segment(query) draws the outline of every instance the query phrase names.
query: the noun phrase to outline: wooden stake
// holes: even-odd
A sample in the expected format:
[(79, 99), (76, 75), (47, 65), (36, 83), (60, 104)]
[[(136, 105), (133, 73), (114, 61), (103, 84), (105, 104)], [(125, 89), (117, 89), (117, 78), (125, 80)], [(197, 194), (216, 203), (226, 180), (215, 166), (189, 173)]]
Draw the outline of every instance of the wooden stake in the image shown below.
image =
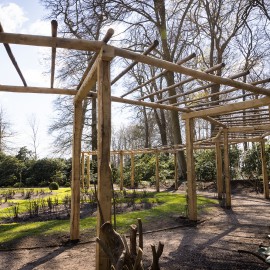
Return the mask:
[(269, 199), (269, 183), (267, 169), (266, 157), (265, 148), (265, 142), (263, 139), (260, 143), (261, 149), (261, 153), (262, 171), (263, 180), (264, 194), (264, 198)]
[(74, 105), (74, 115), (73, 130), (73, 134), (72, 167), (72, 174), (71, 197), (71, 205), (70, 228), (70, 239), (73, 241), (79, 239), (80, 229), (79, 231), (80, 215), (80, 171), (81, 173), (80, 167), (81, 145), (82, 123), (82, 102), (76, 102)]
[(159, 180), (160, 182), (159, 175), (159, 153), (160, 152), (156, 151), (156, 168), (155, 172), (156, 182), (156, 191), (159, 192), (160, 190), (160, 184)]
[(220, 142), (217, 142), (215, 143), (216, 147), (216, 166), (217, 188), (218, 199), (221, 200), (222, 200), (223, 188), (223, 182), (222, 165), (222, 155), (220, 146)]
[(88, 155), (87, 158), (87, 189), (91, 188), (90, 187), (91, 174), (90, 171), (90, 155)]
[[(10, 59), (17, 72), (20, 77), (22, 81), (24, 86), (26, 87), (27, 85), (26, 81), (20, 69), (16, 60), (8, 43), (3, 42), (3, 44)], [(4, 30), (0, 22), (0, 33), (4, 33)]]
[[(105, 50), (101, 50), (100, 54), (97, 60), (98, 62), (97, 68), (98, 88), (98, 158), (98, 195), (99, 207), (97, 223), (97, 235), (103, 241), (100, 229), (103, 222), (111, 221), (111, 209), (112, 189), (111, 178), (110, 155), (111, 127), (111, 99), (110, 76), (110, 62)], [(105, 270), (110, 269), (110, 262), (109, 258), (97, 243), (96, 248), (96, 270)], [(105, 219), (102, 221), (101, 215)]]
[(187, 166), (187, 183), (188, 191), (187, 189), (188, 210), (188, 218), (191, 220), (196, 221), (197, 219), (197, 206), (196, 189), (195, 172), (194, 155), (193, 151), (194, 129), (194, 120), (192, 119), (187, 119), (186, 122), (186, 144)]
[(123, 161), (124, 163), (123, 156), (123, 151), (120, 151), (120, 189), (122, 192), (124, 183), (123, 170)]
[[(117, 76), (111, 81), (111, 85), (112, 85), (116, 82), (129, 71), (137, 64), (139, 63), (136, 61), (134, 61)], [(148, 54), (158, 46), (159, 43), (156, 39), (143, 53), (142, 55), (146, 55)]]
[(226, 206), (229, 210), (231, 207), (231, 191), (230, 174), (230, 169), (229, 152), (228, 136), (228, 132), (225, 128), (224, 130), (224, 167), (225, 183), (226, 201)]
[(82, 152), (81, 159), (81, 186), (84, 191), (85, 185), (85, 157), (83, 153)]
[[(56, 47), (52, 47), (52, 55), (51, 60), (52, 58), (51, 65), (51, 87), (52, 89), (54, 84), (55, 68), (56, 51)], [(57, 37), (57, 30), (58, 24), (56, 20), (52, 20), (51, 23), (52, 38), (53, 37)]]
[(134, 184), (135, 180), (134, 182), (135, 171), (134, 156), (134, 155), (132, 152), (130, 156), (131, 158), (131, 188), (134, 188)]
[(175, 174), (175, 190), (178, 190), (178, 166), (177, 157), (177, 153), (174, 153), (174, 160)]
[[(77, 90), (80, 89), (80, 88), (86, 77), (89, 72), (90, 71), (98, 56), (98, 52), (96, 52), (92, 57), (88, 64), (88, 65), (79, 83), (77, 87)], [(111, 28), (109, 28), (106, 33), (103, 39), (101, 40), (105, 43), (107, 43), (113, 35), (114, 34), (114, 30)], [(90, 88), (89, 90), (91, 90)]]

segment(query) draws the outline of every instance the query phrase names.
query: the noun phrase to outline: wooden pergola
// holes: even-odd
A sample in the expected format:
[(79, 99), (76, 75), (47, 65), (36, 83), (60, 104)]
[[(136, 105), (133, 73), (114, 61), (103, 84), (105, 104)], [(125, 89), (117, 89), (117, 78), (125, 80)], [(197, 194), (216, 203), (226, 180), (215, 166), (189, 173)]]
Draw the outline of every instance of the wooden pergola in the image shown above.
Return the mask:
[[(186, 62), (192, 59), (193, 55), (174, 63), (155, 58), (147, 55), (157, 43), (153, 44), (145, 53), (141, 54), (107, 44), (114, 31), (109, 30), (102, 41), (92, 41), (81, 39), (61, 38), (57, 36), (57, 24), (54, 20), (52, 24), (52, 36), (42, 36), (6, 33), (0, 26), (0, 42), (4, 44), (10, 58), (21, 78), (24, 86), (6, 85), (0, 84), (0, 91), (24, 93), (57, 94), (74, 96), (73, 148), (72, 153), (72, 201), (70, 223), (70, 240), (76, 240), (80, 239), (80, 203), (81, 155), (82, 109), (82, 101), (87, 98), (97, 98), (98, 102), (98, 199), (100, 206), (97, 222), (97, 235), (102, 239), (100, 234), (101, 218), (100, 211), (105, 221), (111, 221), (111, 180), (110, 157), (111, 121), (111, 102), (143, 106), (151, 108), (175, 111), (181, 113), (181, 117), (185, 121), (186, 135), (187, 176), (188, 216), (190, 220), (197, 220), (196, 189), (194, 170), (194, 158), (193, 154), (195, 145), (214, 145), (216, 149), (218, 194), (220, 199), (223, 191), (221, 146), (224, 148), (224, 165), (226, 206), (231, 207), (231, 199), (229, 165), (229, 145), (233, 143), (246, 142), (260, 142), (262, 149), (262, 160), (265, 198), (269, 198), (268, 179), (264, 151), (265, 137), (270, 134), (270, 117), (269, 113), (270, 97), (270, 90), (259, 86), (269, 81), (269, 79), (248, 84), (235, 79), (247, 74), (244, 72), (231, 77), (221, 77), (211, 74), (216, 70), (223, 67), (223, 63), (203, 71), (196, 70), (183, 66)], [(50, 87), (32, 87), (27, 85), (10, 48), (10, 44), (48, 47), (52, 49), (51, 82)], [(54, 88), (55, 59), (58, 48), (92, 52), (95, 53), (86, 70), (77, 89), (66, 89)], [(161, 73), (143, 84), (127, 92), (121, 96), (112, 96), (111, 91), (111, 85), (131, 69), (136, 63), (140, 63), (163, 69)], [(168, 71), (185, 75), (186, 79), (152, 94), (137, 99), (125, 97), (164, 75)], [(210, 137), (196, 142), (194, 140), (194, 123), (197, 119), (202, 119), (215, 125), (215, 130)], [(111, 62), (116, 56), (132, 61), (131, 65), (114, 80), (111, 80), (110, 75)], [(169, 95), (169, 90), (197, 80), (207, 84), (172, 96)], [(97, 244), (96, 261), (97, 270), (109, 269), (109, 259)], [(213, 85), (222, 85), (227, 86), (219, 92), (206, 95), (192, 95), (196, 93), (201, 93)], [(160, 93), (168, 94), (163, 100), (149, 101), (149, 97)], [(219, 97), (217, 102), (210, 101), (213, 96)], [(97, 92), (90, 91), (97, 84)], [(237, 94), (239, 89), (245, 92), (241, 95)], [(234, 94), (227, 98), (228, 93)]]

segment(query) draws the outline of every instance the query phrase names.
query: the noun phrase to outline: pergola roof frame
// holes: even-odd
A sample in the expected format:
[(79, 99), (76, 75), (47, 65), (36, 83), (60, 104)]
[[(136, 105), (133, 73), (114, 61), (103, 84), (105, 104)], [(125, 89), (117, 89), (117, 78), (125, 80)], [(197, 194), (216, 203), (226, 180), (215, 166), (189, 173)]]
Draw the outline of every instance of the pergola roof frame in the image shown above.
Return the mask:
[[(248, 83), (238, 81), (233, 77), (227, 78), (209, 74), (209, 70), (213, 71), (217, 67), (212, 67), (204, 72), (182, 66), (184, 62), (190, 60), (192, 56), (174, 63), (152, 57), (145, 54), (140, 54), (106, 44), (114, 33), (110, 30), (102, 41), (91, 41), (83, 39), (62, 38), (57, 36), (57, 26), (54, 22), (52, 26), (52, 37), (20, 34), (5, 33), (1, 27), (0, 32), (0, 42), (7, 46), (11, 44), (49, 47), (52, 48), (51, 81), (51, 87), (35, 87), (0, 85), (0, 91), (27, 93), (62, 94), (74, 96), (74, 125), (72, 189), (71, 234), (71, 241), (79, 238), (79, 214), (80, 172), (80, 168), (82, 112), (82, 101), (87, 98), (97, 98), (99, 111), (98, 118), (99, 141), (98, 145), (99, 170), (99, 182), (102, 178), (103, 190), (99, 187), (99, 198), (102, 205), (99, 211), (98, 223), (102, 222), (102, 217), (110, 218), (110, 198), (106, 194), (111, 190), (109, 162), (110, 153), (111, 101), (167, 110), (182, 112), (182, 118), (186, 123), (186, 146), (187, 160), (188, 202), (189, 218), (197, 221), (196, 190), (193, 150), (197, 147), (215, 146), (217, 153), (217, 164), (220, 169), (220, 145), (224, 146), (224, 161), (226, 206), (230, 208), (231, 202), (228, 152), (230, 143), (237, 143), (247, 141), (259, 141), (262, 148), (262, 157), (265, 197), (269, 199), (269, 189), (266, 185), (267, 174), (264, 151), (265, 136), (270, 135), (270, 118), (264, 117), (263, 122), (259, 121), (261, 111), (265, 115), (267, 110), (265, 107), (270, 105), (270, 90), (256, 85), (260, 82)], [(159, 104), (162, 102), (147, 102), (143, 101), (147, 96), (143, 97), (139, 100), (122, 98), (146, 85), (143, 84), (119, 97), (111, 95), (110, 62), (115, 57), (121, 57), (132, 61), (131, 68), (138, 63), (141, 63), (163, 69), (160, 74), (147, 81), (147, 84), (168, 72), (180, 73), (190, 77), (177, 84), (194, 80), (201, 80), (209, 82), (208, 87), (218, 84), (233, 87), (232, 89), (222, 91), (218, 95), (239, 90), (251, 92), (253, 94), (243, 93), (239, 98), (244, 98), (250, 95), (261, 95), (266, 96), (240, 102), (220, 105), (217, 99), (210, 108), (197, 110), (186, 107), (178, 107), (182, 102), (173, 105)], [(90, 51), (95, 53), (93, 59), (89, 64), (77, 89), (65, 89), (53, 88), (54, 80), (56, 48)], [(202, 118), (221, 128), (215, 136), (198, 142), (194, 141), (194, 122), (195, 118)], [(244, 115), (254, 109), (254, 120), (258, 115), (258, 125), (249, 126), (245, 125), (236, 127), (229, 121), (222, 121), (222, 115), (228, 115), (238, 113), (243, 113), (243, 123), (248, 124)], [(223, 188), (219, 168), (218, 175), (218, 193), (219, 199)], [(98, 251), (98, 266), (100, 270), (107, 269), (101, 266), (104, 262), (100, 264), (103, 255)], [(194, 92), (187, 92), (167, 99), (184, 96)], [(95, 83), (99, 91), (95, 92), (91, 91)], [(204, 88), (190, 90), (195, 92), (206, 89)], [(247, 134), (253, 134), (253, 137), (245, 138)], [(170, 86), (160, 91), (167, 92)], [(226, 102), (235, 100), (227, 98)], [(121, 76), (128, 72), (127, 68)], [(213, 103), (204, 103), (208, 106)], [(218, 69), (224, 64), (219, 64)], [(266, 78), (265, 83), (270, 81)], [(243, 133), (243, 137), (238, 136)]]

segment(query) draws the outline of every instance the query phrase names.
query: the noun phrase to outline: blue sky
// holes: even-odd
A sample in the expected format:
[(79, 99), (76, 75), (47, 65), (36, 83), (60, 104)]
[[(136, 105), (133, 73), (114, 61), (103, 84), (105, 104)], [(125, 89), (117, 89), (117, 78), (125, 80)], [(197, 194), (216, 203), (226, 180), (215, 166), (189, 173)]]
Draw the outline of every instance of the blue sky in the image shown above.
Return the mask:
[[(0, 104), (4, 109), (7, 119), (12, 125), (12, 129), (17, 133), (13, 140), (13, 147), (15, 147), (15, 153), (21, 146), (26, 146), (32, 150), (32, 145), (31, 133), (28, 119), (35, 115), (38, 125), (38, 139), (39, 143), (38, 150), (39, 157), (43, 157), (48, 155), (52, 156), (51, 145), (52, 138), (47, 132), (49, 123), (53, 117), (53, 106), (52, 101), (57, 97), (53, 95), (30, 94), (8, 93), (0, 92)], [(12, 1), (2, 0), (0, 3), (0, 20), (5, 32), (22, 33), (26, 34), (47, 35), (51, 35), (51, 28), (50, 21), (43, 21), (45, 13), (38, 0)], [(42, 61), (43, 57), (48, 50), (42, 48), (26, 46), (11, 45), (12, 50), (19, 66), (29, 86), (49, 86), (50, 82), (49, 77), (44, 75), (44, 72), (49, 71), (51, 67), (46, 67)], [(0, 57), (1, 61), (0, 70), (0, 84), (9, 85), (22, 85), (21, 81), (9, 59), (3, 45), (0, 43)]]
[[(7, 120), (13, 125), (13, 129), (17, 135), (12, 139), (16, 154), (20, 147), (27, 146), (29, 150), (33, 150), (32, 146), (31, 131), (28, 120), (34, 114), (39, 125), (38, 136), (39, 147), (38, 145), (38, 157), (53, 156), (52, 136), (48, 132), (48, 127), (54, 116), (53, 101), (56, 97), (55, 95), (12, 93), (0, 92), (0, 106), (5, 110)], [(38, 0), (16, 0), (12, 1), (4, 0), (0, 0), (0, 20), (5, 32), (51, 36), (51, 22), (44, 20), (46, 12), (40, 4)], [(50, 71), (50, 66), (46, 66), (43, 60), (45, 55), (50, 57), (51, 49), (47, 48), (28, 46), (10, 45), (18, 64), (26, 80), (28, 86), (35, 86), (50, 87), (50, 75), (43, 74)], [(0, 43), (0, 84), (7, 85), (22, 85), (20, 78), (7, 55), (3, 45)], [(117, 129), (122, 125), (126, 125), (129, 120), (130, 112), (129, 108), (122, 111), (123, 107), (117, 103), (112, 106), (113, 112), (113, 126)], [(57, 81), (55, 85), (57, 88)]]

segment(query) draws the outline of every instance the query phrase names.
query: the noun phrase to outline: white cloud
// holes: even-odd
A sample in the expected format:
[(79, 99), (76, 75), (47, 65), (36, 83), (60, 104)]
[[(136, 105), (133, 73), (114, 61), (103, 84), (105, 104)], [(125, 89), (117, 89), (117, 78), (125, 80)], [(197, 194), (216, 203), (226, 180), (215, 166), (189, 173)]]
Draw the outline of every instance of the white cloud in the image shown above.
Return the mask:
[(0, 5), (0, 20), (5, 32), (20, 32), (20, 30), (25, 22), (29, 20), (25, 15), (24, 11), (21, 7), (14, 3), (10, 3), (5, 5), (1, 4)]
[(30, 25), (28, 30), (29, 34), (38, 35), (45, 35), (50, 36), (51, 34), (51, 25), (49, 21), (45, 21), (37, 20)]
[(44, 87), (48, 86), (49, 88), (49, 77), (43, 75), (41, 70), (33, 69), (29, 69), (29, 68), (24, 70), (24, 75), (29, 85), (34, 86), (41, 86), (39, 87), (46, 86)]
[[(36, 21), (30, 23), (29, 24), (30, 20), (26, 15), (25, 10), (20, 6), (14, 3), (11, 3), (7, 4), (0, 4), (0, 21), (3, 27), (5, 32), (22, 33), (26, 33), (36, 35), (46, 35), (50, 36), (51, 34), (51, 26), (49, 21), (36, 20)], [(24, 23), (28, 22), (28, 24)]]

